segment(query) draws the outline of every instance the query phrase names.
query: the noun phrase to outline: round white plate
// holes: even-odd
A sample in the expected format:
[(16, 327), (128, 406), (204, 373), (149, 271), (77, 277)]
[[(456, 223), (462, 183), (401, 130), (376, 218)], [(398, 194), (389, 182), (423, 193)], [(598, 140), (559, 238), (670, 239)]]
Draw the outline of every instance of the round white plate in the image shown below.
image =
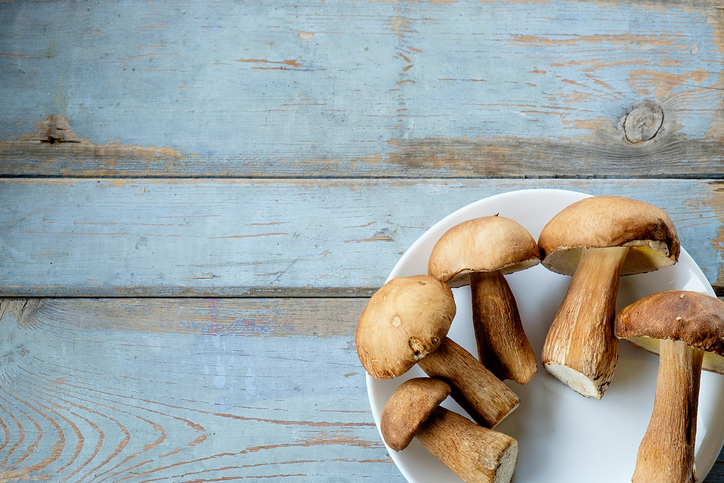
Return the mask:
[[(549, 375), (540, 363), (537, 375), (525, 385), (506, 382), (521, 399), (521, 405), (496, 428), (519, 441), (519, 456), (513, 481), (520, 483), (597, 483), (629, 482), (633, 472), (638, 446), (645, 432), (652, 410), (658, 364), (658, 357), (621, 342), (616, 374), (601, 400), (584, 398)], [(427, 262), (434, 244), (446, 230), (467, 219), (498, 214), (520, 222), (537, 239), (544, 225), (564, 207), (589, 195), (569, 191), (541, 189), (516, 191), (493, 196), (468, 205), (446, 217), (421, 236), (400, 259), (388, 278), (427, 273)], [(546, 332), (566, 291), (571, 277), (554, 274), (540, 265), (506, 276), (519, 306), (524, 329), (539, 360)], [(724, 402), (724, 377), (703, 371), (701, 383), (696, 445), (696, 464), (699, 481), (703, 480), (718, 456), (724, 437), (724, 413), (718, 410)], [(648, 294), (669, 289), (688, 290), (714, 294), (710, 284), (691, 257), (682, 249), (678, 264), (647, 274), (622, 277), (617, 302), (619, 309)], [(399, 453), (387, 448), (402, 474), (412, 483), (461, 481), (414, 439), (409, 447)], [(458, 311), (448, 336), (477, 356), (471, 321), (470, 292), (468, 286), (453, 290)], [(376, 380), (367, 375), (367, 387), (373, 415), (378, 428), (382, 407), (394, 388), (407, 379), (426, 375), (416, 366), (403, 376), (390, 380)], [(442, 405), (466, 415), (466, 413), (449, 397)]]

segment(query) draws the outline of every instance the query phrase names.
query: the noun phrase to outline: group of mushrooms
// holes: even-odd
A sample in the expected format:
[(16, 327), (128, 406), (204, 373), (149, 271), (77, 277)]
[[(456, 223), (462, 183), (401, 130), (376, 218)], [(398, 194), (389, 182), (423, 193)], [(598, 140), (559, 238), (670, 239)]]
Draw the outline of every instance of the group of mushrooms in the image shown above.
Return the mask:
[[(724, 303), (713, 296), (696, 292), (675, 290), (653, 293), (616, 312), (616, 300), (620, 276), (648, 272), (676, 264), (681, 249), (674, 224), (664, 211), (643, 201), (611, 196), (592, 196), (572, 204), (553, 217), (543, 229), (537, 243), (523, 226), (513, 220), (495, 215), (465, 221), (448, 230), (435, 244), (428, 263), (428, 274), (393, 278), (371, 297), (356, 330), (356, 347), (362, 365), (373, 378), (390, 379), (401, 375), (417, 363), (429, 377), (415, 377), (400, 384), (388, 399), (381, 414), (380, 431), (391, 450), (402, 451), (414, 437), (465, 482), (510, 482), (518, 459), (518, 441), (493, 429), (521, 403), (518, 397), (503, 380), (509, 379), (525, 385), (537, 372), (537, 360), (524, 332), (514, 296), (504, 276), (540, 263), (553, 272), (572, 276), (568, 290), (548, 331), (540, 360), (550, 374), (583, 396), (600, 399), (613, 379), (618, 359), (618, 339), (625, 339), (638, 347), (660, 355), (653, 414), (639, 448), (632, 483), (687, 483), (695, 481), (694, 452), (700, 373), (702, 369), (724, 373)], [(472, 317), (478, 352), (477, 358), (446, 336), (457, 310), (451, 289), (469, 284), (472, 296)], [(472, 420), (439, 405), (449, 394), (468, 414)]]

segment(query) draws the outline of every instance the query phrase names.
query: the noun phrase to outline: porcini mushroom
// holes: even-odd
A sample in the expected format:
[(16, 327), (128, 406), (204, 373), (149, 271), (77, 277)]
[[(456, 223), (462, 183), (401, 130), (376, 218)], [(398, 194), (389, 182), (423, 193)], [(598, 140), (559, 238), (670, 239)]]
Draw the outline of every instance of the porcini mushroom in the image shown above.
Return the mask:
[(660, 354), (653, 411), (647, 430), (639, 447), (635, 469), (632, 479), (633, 483), (691, 483), (695, 481), (694, 456), (701, 368), (724, 374), (724, 303), (713, 296), (696, 292), (671, 290), (657, 293), (647, 296), (622, 309), (615, 318), (614, 329), (616, 337), (629, 340), (632, 344)]
[(504, 275), (528, 268), (540, 262), (539, 250), (535, 241), (525, 228), (514, 220), (496, 215), (477, 218), (460, 223), (444, 233), (434, 246), (428, 264), (428, 274), (448, 284), (453, 288), (470, 285), (472, 298), (472, 321), (478, 349), (478, 355), (482, 363), (501, 380), (510, 379), (522, 384), (527, 382), (538, 372), (536, 358), (524, 331), (515, 298)]
[(446, 337), (457, 309), (451, 289), (445, 284), (428, 275), (409, 276), (391, 279), (371, 297), (359, 320), (355, 338), (359, 358), (366, 371), (374, 378), (389, 379), (402, 375), (417, 363), (428, 375), (445, 379), (452, 387), (452, 396), (478, 424), (493, 428), (521, 403), (516, 394), (489, 371), (472, 355), (452, 340)]
[(476, 424), (459, 414), (439, 406), (451, 391), (449, 385), (439, 379), (429, 378), (414, 378), (406, 381), (396, 388), (383, 407), (380, 423), (380, 430), (387, 445), (396, 452), (406, 448), (414, 436), (437, 458), (467, 483), (506, 483), (511, 481), (517, 461), (518, 453), (518, 443), (514, 438), (494, 430), (485, 428)]
[(652, 271), (677, 263), (680, 247), (678, 237), (673, 223), (663, 210), (642, 201), (612, 196), (598, 196), (583, 199), (562, 210), (542, 229), (538, 242), (543, 258), (542, 264), (554, 272), (573, 276), (566, 294), (550, 327), (544, 345), (541, 358), (545, 368), (554, 376), (584, 396), (601, 399), (614, 374), (618, 358), (618, 342), (614, 335), (612, 326), (620, 276)]

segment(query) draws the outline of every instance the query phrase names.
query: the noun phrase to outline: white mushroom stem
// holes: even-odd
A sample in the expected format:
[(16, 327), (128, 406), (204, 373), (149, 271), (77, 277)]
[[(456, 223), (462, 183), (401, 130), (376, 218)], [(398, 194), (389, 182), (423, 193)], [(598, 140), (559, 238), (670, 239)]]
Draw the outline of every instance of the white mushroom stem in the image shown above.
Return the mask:
[(503, 274), (499, 270), (490, 272), (475, 272), (470, 274), (470, 284), (472, 296), (472, 319), (477, 343), (479, 359), (487, 368), (501, 380), (510, 379), (522, 384), (528, 382), (537, 372), (537, 361), (523, 328), (515, 298)]
[(420, 360), (417, 364), (431, 377), (435, 377), (445, 380), (452, 388), (451, 396), (479, 424), (488, 428), (493, 428), (515, 409), (521, 403), (517, 395), (486, 368), (483, 364), (457, 343), (446, 337), (437, 349)]
[(618, 341), (613, 333), (612, 323), (615, 315), (616, 303), (621, 268), (628, 252), (629, 247), (583, 248), (580, 261), (572, 278), (567, 292), (546, 337), (542, 353), (542, 363), (551, 374), (584, 396), (600, 399), (611, 381), (616, 367), (618, 355)]
[(633, 483), (692, 483), (696, 481), (694, 471), (694, 455), (701, 367), (704, 352), (691, 347), (683, 341), (662, 340), (660, 344), (660, 362), (652, 417), (644, 437), (639, 447), (635, 471), (632, 479)]
[(415, 436), (429, 451), (467, 483), (506, 483), (511, 481), (517, 461), (518, 453), (518, 444), (516, 440), (502, 433), (479, 426), (463, 416), (438, 406), (420, 426)]

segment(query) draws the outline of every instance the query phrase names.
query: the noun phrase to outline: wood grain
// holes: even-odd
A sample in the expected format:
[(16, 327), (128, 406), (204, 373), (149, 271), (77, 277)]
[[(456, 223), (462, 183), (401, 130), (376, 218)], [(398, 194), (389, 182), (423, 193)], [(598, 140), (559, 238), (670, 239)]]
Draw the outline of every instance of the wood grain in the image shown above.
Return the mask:
[[(364, 375), (354, 350), (353, 331), (366, 300), (229, 301), (205, 300), (4, 300), (0, 301), (0, 322), (2, 362), (0, 392), (0, 481), (145, 482), (158, 481), (199, 482), (257, 478), (297, 481), (346, 481), (398, 479), (369, 412)], [(266, 323), (282, 317), (286, 324)], [(315, 320), (318, 328), (310, 330), (309, 319)]]
[(427, 229), (450, 213), (470, 203), (501, 192), (538, 188), (558, 188), (590, 193), (627, 196), (647, 201), (667, 211), (676, 225), (682, 244), (721, 294), (724, 283), (721, 275), (724, 204), (720, 182), (671, 180), (667, 181), (537, 180), (174, 180), (103, 179), (91, 180), (19, 179), (0, 179), (0, 249), (4, 265), (0, 277), (0, 296), (367, 296), (380, 287), (400, 257)]
[[(239, 2), (217, 1), (153, 2), (130, 10), (120, 2), (82, 3), (2, 2), (0, 20), (0, 73), (3, 83), (0, 128), (0, 176), (237, 177), (566, 177), (721, 178), (724, 128), (722, 88), (724, 13), (715, 1), (678, 3), (657, 1), (625, 2), (380, 2), (336, 0)], [(647, 101), (662, 109), (663, 125), (650, 141), (631, 143), (622, 129), (628, 114)]]
[[(363, 371), (354, 349), (354, 329), (368, 299), (73, 299), (0, 299), (0, 481), (146, 482), (169, 481), (179, 483), (258, 479), (293, 481), (405, 481), (389, 458), (370, 414)], [(716, 464), (704, 483), (721, 482), (721, 464)]]
[[(405, 481), (386, 453), (370, 413), (363, 372), (354, 349), (353, 334), (359, 312), (409, 246), (440, 218), (478, 199), (511, 190), (555, 188), (638, 198), (664, 208), (675, 222), (683, 244), (720, 295), (724, 297), (724, 96), (724, 10), (718, 0), (453, 1), (289, 0), (157, 0), (153, 2), (82, 2), (0, 1), (0, 465), (0, 481), (180, 483), (259, 479), (279, 481)], [(724, 483), (724, 453), (703, 483)]]

